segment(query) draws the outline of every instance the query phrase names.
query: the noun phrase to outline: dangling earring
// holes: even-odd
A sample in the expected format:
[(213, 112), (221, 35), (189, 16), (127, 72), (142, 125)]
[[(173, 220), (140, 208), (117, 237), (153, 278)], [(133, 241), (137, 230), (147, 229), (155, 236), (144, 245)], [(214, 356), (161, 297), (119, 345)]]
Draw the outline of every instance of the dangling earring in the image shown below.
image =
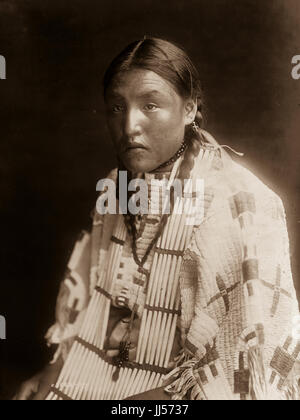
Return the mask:
[(198, 133), (199, 127), (197, 123), (194, 121), (192, 123), (192, 129), (197, 135)]

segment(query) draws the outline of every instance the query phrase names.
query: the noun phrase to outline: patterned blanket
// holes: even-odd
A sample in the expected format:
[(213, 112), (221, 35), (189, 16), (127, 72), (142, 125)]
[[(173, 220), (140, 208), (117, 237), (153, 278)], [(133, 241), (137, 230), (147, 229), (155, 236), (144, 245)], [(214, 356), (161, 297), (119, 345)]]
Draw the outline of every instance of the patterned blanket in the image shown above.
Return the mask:
[(200, 226), (194, 228), (190, 243), (185, 252), (181, 273), (182, 327), (184, 338), (184, 349), (181, 365), (168, 375), (169, 385), (165, 388), (174, 398), (211, 399), (298, 399), (298, 388), (295, 367), (299, 359), (300, 345), (295, 327), (297, 321), (298, 307), (291, 271), (288, 239), (284, 209), (280, 198), (249, 171), (231, 160), (228, 155), (222, 152), (222, 165), (212, 167), (204, 174), (205, 186), (205, 217)]

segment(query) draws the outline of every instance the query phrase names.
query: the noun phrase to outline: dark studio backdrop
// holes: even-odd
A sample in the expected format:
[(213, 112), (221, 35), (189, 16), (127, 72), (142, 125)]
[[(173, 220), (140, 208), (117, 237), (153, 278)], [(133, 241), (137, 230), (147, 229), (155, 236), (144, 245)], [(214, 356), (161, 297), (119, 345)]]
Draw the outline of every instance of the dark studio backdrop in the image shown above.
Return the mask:
[(282, 197), (287, 211), (295, 285), (300, 290), (298, 253), (300, 236), (299, 147), (300, 117), (300, 82), (291, 78), (291, 58), (300, 53), (300, 5), (298, 0), (152, 0), (132, 1), (76, 0), (71, 2), (64, 0), (0, 0), (0, 54), (6, 57), (8, 79), (0, 81), (0, 218), (1, 223), (0, 282), (0, 314), (5, 316), (7, 323), (7, 340), (0, 340), (0, 398), (9, 398), (20, 381), (37, 370), (48, 360), (49, 354), (43, 342), (43, 334), (53, 321), (55, 300), (71, 249), (79, 231), (89, 225), (89, 214), (96, 201), (95, 183), (114, 165), (113, 150), (106, 132), (101, 92), (101, 78), (110, 60), (128, 43), (146, 34), (160, 36), (178, 42), (186, 48), (199, 68), (203, 83), (206, 107), (206, 127), (219, 141), (245, 153), (245, 157), (239, 160), (251, 169)]

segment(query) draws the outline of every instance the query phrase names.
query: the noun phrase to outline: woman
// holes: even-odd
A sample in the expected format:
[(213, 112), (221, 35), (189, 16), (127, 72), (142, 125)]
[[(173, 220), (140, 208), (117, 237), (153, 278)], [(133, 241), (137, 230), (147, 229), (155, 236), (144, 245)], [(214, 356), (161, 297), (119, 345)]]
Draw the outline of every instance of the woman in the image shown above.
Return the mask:
[[(147, 37), (131, 44), (114, 59), (104, 76), (104, 93), (108, 125), (120, 164), (108, 177), (119, 186), (117, 198), (125, 192), (131, 179), (145, 181), (149, 189), (148, 201), (157, 211), (150, 214), (142, 211), (136, 215), (122, 209), (118, 214), (99, 214), (97, 206), (93, 216), (93, 227), (90, 233), (85, 232), (76, 243), (58, 299), (56, 313), (57, 321), (47, 334), (48, 343), (59, 345), (52, 365), (22, 386), (17, 399), (54, 399), (285, 399), (298, 397), (295, 369), (300, 347), (293, 331), (293, 319), (299, 313), (290, 267), (289, 250), (284, 211), (281, 200), (250, 172), (233, 161), (210, 135), (202, 129), (202, 97), (198, 73), (186, 53), (180, 48), (164, 40)], [(154, 181), (166, 182), (168, 192), (175, 180), (191, 180), (188, 198), (188, 209), (183, 203), (184, 198), (171, 193), (170, 214), (164, 211), (164, 192)], [(200, 203), (196, 180), (203, 180), (204, 194)], [(124, 173), (128, 174), (128, 181), (124, 184)]]

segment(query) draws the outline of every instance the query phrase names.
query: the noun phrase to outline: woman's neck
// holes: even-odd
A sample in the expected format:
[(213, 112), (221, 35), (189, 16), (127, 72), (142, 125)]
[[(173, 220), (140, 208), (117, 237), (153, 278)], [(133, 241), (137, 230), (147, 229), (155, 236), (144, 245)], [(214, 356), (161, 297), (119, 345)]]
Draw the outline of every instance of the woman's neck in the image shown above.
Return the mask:
[(183, 141), (180, 147), (172, 157), (167, 161), (158, 166), (155, 170), (154, 170), (149, 173), (165, 172), (169, 172), (171, 171), (173, 166), (176, 161), (185, 151), (187, 147), (187, 143), (184, 141)]
[(159, 173), (167, 173), (171, 172), (172, 169), (174, 165), (174, 162), (173, 162), (168, 165), (163, 167), (159, 167), (149, 172), (150, 174)]

